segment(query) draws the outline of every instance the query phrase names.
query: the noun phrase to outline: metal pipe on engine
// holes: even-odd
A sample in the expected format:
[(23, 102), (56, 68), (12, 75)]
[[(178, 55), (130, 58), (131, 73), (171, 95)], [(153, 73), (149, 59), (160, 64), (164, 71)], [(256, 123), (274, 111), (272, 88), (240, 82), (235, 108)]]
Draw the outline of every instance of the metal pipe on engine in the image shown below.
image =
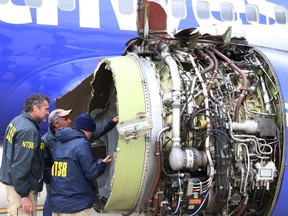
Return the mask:
[(247, 195), (247, 189), (248, 179), (250, 171), (251, 164), (250, 161), (250, 157), (254, 155), (252, 154), (250, 154), (247, 144), (243, 143), (240, 143), (237, 147), (237, 157), (238, 155), (239, 159), (241, 159), (240, 152), (240, 147), (243, 146), (246, 151), (247, 160), (246, 167), (246, 174), (245, 179), (244, 186), (243, 190), (242, 188), (240, 188), (240, 192), (244, 194), (245, 195)]
[(260, 81), (262, 89), (263, 98), (265, 105), (266, 110), (270, 115), (272, 112), (271, 107), (270, 100), (267, 89), (266, 88), (264, 80), (262, 77), (260, 77)]
[(181, 106), (181, 83), (178, 68), (176, 63), (169, 52), (169, 48), (167, 44), (163, 43), (159, 46), (159, 47), (161, 51), (161, 56), (164, 60), (165, 62), (168, 66), (170, 70), (172, 82), (172, 148), (169, 157), (169, 161), (170, 165), (173, 170), (178, 170), (182, 169), (184, 163), (184, 159), (180, 143), (181, 139), (180, 138), (180, 128)]
[[(208, 95), (207, 89), (203, 79), (200, 73), (192, 56), (189, 53), (189, 57), (196, 74), (202, 86), (203, 90), (204, 98), (204, 102), (206, 110), (206, 115), (209, 117), (206, 117), (207, 125), (207, 130), (210, 130), (210, 126), (211, 126), (209, 115), (210, 116), (209, 110), (209, 106)], [(210, 178), (213, 178), (214, 176), (214, 165), (210, 151), (209, 144), (210, 146), (210, 136), (207, 136), (205, 142), (205, 149), (207, 157), (209, 163), (210, 171)]]
[[(201, 50), (197, 50), (197, 52), (201, 57), (205, 59), (205, 60), (208, 64), (208, 67), (207, 67), (201, 71), (197, 71), (199, 70), (196, 68), (195, 69), (196, 65), (195, 63), (195, 68), (192, 62), (192, 64), (194, 68), (196, 72), (196, 74), (200, 81), (203, 89), (203, 96), (200, 100), (197, 107), (195, 107), (191, 115), (192, 116), (196, 115), (195, 114), (198, 110), (200, 106), (203, 102), (208, 97), (208, 93), (210, 89), (212, 85), (211, 82), (208, 86), (208, 87), (206, 86), (202, 77), (202, 75), (204, 75), (208, 72), (212, 70), (214, 68), (213, 72), (214, 70), (215, 72), (215, 64), (213, 60), (206, 54)], [(191, 61), (191, 58), (190, 59)], [(218, 68), (218, 65), (217, 66)], [(197, 73), (198, 72), (198, 75)], [(215, 79), (215, 76), (214, 77)], [(210, 88), (209, 87), (210, 85)]]
[[(234, 134), (235, 126), (236, 126), (234, 121), (232, 124), (232, 121), (229, 115), (227, 115), (229, 119), (229, 122), (230, 128), (229, 128), (232, 139), (238, 142), (247, 143), (254, 143), (254, 149), (256, 153), (254, 154), (249, 155), (251, 156), (255, 156), (261, 159), (268, 159), (268, 157), (262, 156), (260, 155), (263, 154), (271, 154), (273, 150), (272, 147), (265, 143), (261, 145), (267, 146), (270, 151), (266, 153), (266, 152), (261, 151), (260, 145), (258, 141), (260, 139), (253, 135), (240, 134), (242, 135)], [(238, 160), (236, 156), (235, 159), (236, 161), (241, 160), (241, 158), (239, 159)], [(231, 125), (235, 124), (234, 125), (234, 126)]]
[[(166, 131), (172, 129), (169, 127), (165, 127), (167, 128), (164, 128), (158, 133), (157, 138), (155, 142), (155, 154), (157, 167), (156, 176), (155, 180), (149, 195), (148, 204), (147, 202), (148, 207), (150, 207), (153, 201), (153, 198), (157, 187), (160, 179), (161, 171), (161, 156), (160, 139), (162, 134)], [(157, 213), (157, 210), (154, 211)]]

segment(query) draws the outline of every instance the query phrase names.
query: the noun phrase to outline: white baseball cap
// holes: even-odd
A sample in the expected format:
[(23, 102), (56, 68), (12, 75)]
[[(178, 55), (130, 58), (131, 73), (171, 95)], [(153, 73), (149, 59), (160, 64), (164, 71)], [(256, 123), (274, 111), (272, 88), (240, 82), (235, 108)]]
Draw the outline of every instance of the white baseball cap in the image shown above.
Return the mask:
[(48, 119), (48, 123), (51, 124), (59, 118), (62, 117), (68, 116), (72, 111), (72, 109), (68, 110), (60, 109), (56, 109), (52, 111), (49, 115)]

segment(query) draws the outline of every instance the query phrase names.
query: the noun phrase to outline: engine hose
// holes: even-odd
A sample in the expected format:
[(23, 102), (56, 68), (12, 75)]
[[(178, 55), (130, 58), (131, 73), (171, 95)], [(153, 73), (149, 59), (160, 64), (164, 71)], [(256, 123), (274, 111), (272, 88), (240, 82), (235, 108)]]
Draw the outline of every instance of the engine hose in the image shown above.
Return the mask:
[(232, 60), (231, 60), (223, 54), (214, 48), (212, 46), (212, 51), (221, 58), (228, 63), (228, 64), (231, 68), (235, 70), (242, 76), (243, 80), (243, 85), (241, 89), (242, 89), (241, 94), (236, 106), (234, 120), (237, 122), (239, 122), (239, 117), (240, 107), (244, 100), (244, 98), (247, 92), (248, 88), (248, 81), (247, 77), (243, 71), (234, 64)]

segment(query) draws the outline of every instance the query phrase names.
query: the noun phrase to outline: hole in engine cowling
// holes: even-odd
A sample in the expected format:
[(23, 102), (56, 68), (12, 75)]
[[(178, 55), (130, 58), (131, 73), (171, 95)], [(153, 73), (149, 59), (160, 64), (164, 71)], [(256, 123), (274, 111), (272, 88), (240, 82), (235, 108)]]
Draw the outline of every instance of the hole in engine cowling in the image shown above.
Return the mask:
[[(98, 69), (98, 70), (90, 84), (92, 88), (91, 95), (91, 99), (88, 106), (88, 111), (95, 120), (96, 124), (96, 131), (98, 126), (100, 130), (104, 130), (104, 127), (109, 120), (111, 121), (113, 117), (117, 116), (117, 96), (116, 89), (114, 84), (112, 72), (106, 69), (106, 64), (102, 63)], [(92, 142), (93, 153), (97, 159), (103, 159), (109, 154), (112, 158), (112, 163), (107, 166), (103, 175), (94, 180), (95, 185), (97, 185), (96, 190), (97, 197), (103, 200), (109, 199), (111, 180), (113, 176), (114, 171), (115, 159), (113, 154), (116, 150), (118, 139), (118, 132), (115, 126), (111, 131), (99, 137), (99, 138)], [(103, 208), (103, 203), (98, 207)]]
[[(139, 66), (133, 57), (120, 57), (110, 58), (100, 62), (95, 72), (80, 83), (77, 87), (60, 98), (56, 101), (60, 107), (67, 109), (66, 104), (72, 104), (73, 114), (77, 115), (83, 112), (88, 112), (95, 119), (96, 123), (108, 118), (119, 116), (120, 121), (114, 129), (96, 141), (92, 143), (93, 150), (97, 158), (103, 158), (109, 153), (112, 157), (112, 162), (106, 169), (104, 174), (95, 180), (96, 192), (96, 201), (92, 208), (98, 212), (126, 213), (134, 207), (135, 200), (146, 200), (152, 184), (147, 184), (155, 179), (152, 147), (155, 142), (148, 142), (146, 134), (142, 134), (149, 128), (150, 124), (147, 114), (145, 96), (143, 89), (143, 81), (139, 71)], [(143, 190), (143, 195), (139, 194), (139, 190)], [(139, 116), (148, 118), (138, 119)], [(77, 97), (77, 103), (74, 101)], [(148, 167), (146, 170), (146, 163)]]

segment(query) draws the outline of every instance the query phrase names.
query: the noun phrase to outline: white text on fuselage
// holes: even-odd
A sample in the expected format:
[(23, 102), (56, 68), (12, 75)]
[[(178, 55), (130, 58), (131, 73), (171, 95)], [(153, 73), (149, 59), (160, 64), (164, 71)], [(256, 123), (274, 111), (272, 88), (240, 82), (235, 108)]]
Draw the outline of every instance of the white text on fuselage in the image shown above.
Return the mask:
[[(133, 12), (126, 14), (120, 13), (119, 4), (125, 2), (110, 0), (101, 1), (97, 0), (89, 1), (84, 1), (80, 0), (76, 2), (76, 7), (74, 10), (79, 10), (79, 18), (76, 23), (68, 23), (74, 27), (93, 28), (100, 28), (104, 27), (105, 23), (109, 22), (109, 18), (114, 17), (118, 25), (114, 24), (121, 30), (136, 30), (137, 5), (137, 1), (132, 1)], [(59, 15), (60, 10), (57, 4), (58, 0), (42, 1), (42, 6), (37, 8), (30, 8), (29, 6), (21, 5), (17, 5), (12, 2), (12, 0), (10, 0), (5, 4), (0, 4), (0, 21), (11, 24), (29, 24), (34, 23), (44, 25), (56, 26), (60, 25), (59, 19), (64, 19), (60, 21), (65, 24), (65, 16), (60, 18)], [(195, 15), (195, 22), (200, 26), (207, 24), (219, 24), (219, 19), (212, 16), (207, 20), (202, 20), (197, 17), (196, 5), (197, 1), (190, 1), (192, 2), (189, 7), (186, 1), (187, 6), (186, 11)], [(167, 1), (165, 0), (160, 0), (161, 5), (166, 9), (168, 16), (168, 24), (173, 25), (173, 29), (178, 29), (181, 19), (172, 17), (172, 0)], [(268, 1), (259, 1), (259, 5), (255, 5), (259, 8), (261, 14), (267, 18), (271, 18), (271, 10), (265, 10), (276, 5)], [(241, 1), (231, 1), (235, 9), (235, 13), (240, 17), (240, 14), (245, 13), (246, 0)], [(221, 1), (210, 0), (206, 0), (210, 5), (211, 11), (218, 12), (220, 7)], [(242, 19), (236, 19), (235, 22), (244, 24)], [(113, 11), (113, 14), (107, 14), (107, 11)], [(33, 10), (37, 11), (32, 15), (31, 11)], [(66, 14), (73, 11), (65, 11)], [(101, 20), (106, 20), (105, 22), (101, 23)], [(190, 16), (187, 15), (185, 19)], [(230, 3), (230, 0), (226, 1)]]

